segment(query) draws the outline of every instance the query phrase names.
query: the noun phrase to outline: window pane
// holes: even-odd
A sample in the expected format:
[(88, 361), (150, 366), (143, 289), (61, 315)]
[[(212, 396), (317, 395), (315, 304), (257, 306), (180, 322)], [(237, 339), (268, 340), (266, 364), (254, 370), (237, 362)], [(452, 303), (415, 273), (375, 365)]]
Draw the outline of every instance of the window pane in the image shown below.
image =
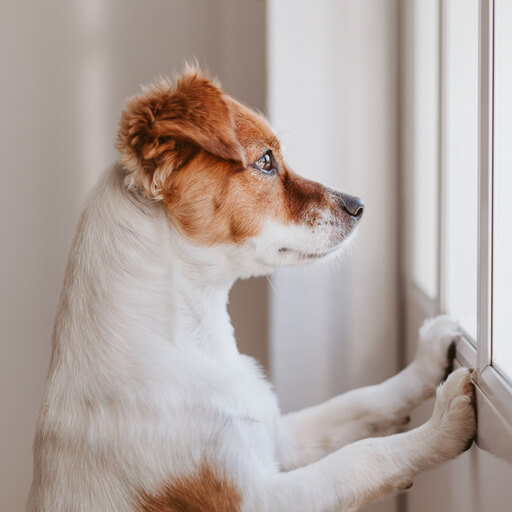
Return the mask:
[(414, 25), (412, 33), (414, 34), (413, 75), (413, 103), (414, 120), (413, 135), (414, 169), (413, 184), (413, 246), (412, 273), (414, 281), (430, 298), (437, 298), (438, 214), (438, 163), (439, 59), (439, 4), (430, 0), (417, 0), (414, 4)]
[(451, 0), (445, 3), (445, 57), (444, 140), (445, 199), (446, 222), (444, 226), (445, 254), (445, 273), (446, 283), (444, 302), (445, 309), (459, 320), (463, 328), (475, 339), (476, 336), (477, 284), (477, 226), (478, 204), (478, 67), (479, 5), (478, 0)]
[(512, 377), (512, 218), (512, 67), (512, 2), (508, 0), (496, 0), (495, 4), (494, 111), (494, 172), (493, 263), (493, 361), (507, 374)]

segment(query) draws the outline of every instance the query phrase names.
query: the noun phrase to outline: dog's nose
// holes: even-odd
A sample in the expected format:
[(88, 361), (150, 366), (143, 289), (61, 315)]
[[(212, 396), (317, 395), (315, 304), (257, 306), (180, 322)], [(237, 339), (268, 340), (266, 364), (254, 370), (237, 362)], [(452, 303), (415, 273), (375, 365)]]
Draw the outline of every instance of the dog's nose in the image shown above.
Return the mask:
[(357, 219), (361, 218), (364, 211), (364, 205), (363, 201), (359, 198), (345, 194), (340, 194), (340, 198), (342, 203), (343, 209), (351, 216)]

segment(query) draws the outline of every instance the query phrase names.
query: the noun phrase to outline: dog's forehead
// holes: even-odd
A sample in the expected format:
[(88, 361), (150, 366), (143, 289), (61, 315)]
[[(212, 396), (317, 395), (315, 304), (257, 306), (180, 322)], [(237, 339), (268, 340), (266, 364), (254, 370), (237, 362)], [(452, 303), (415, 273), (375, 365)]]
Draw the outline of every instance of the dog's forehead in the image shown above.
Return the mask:
[(260, 158), (265, 151), (270, 149), (279, 154), (281, 150), (279, 141), (272, 128), (263, 116), (260, 115), (244, 105), (233, 99), (229, 98), (230, 107), (233, 113), (235, 124), (235, 132), (238, 140), (244, 149), (248, 160)]

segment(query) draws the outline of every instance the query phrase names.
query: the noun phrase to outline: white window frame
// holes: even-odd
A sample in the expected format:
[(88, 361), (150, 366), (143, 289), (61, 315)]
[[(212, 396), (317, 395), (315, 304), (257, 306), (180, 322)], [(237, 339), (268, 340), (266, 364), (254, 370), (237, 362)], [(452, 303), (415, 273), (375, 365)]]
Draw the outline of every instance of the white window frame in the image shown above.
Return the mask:
[[(492, 274), (493, 150), (494, 0), (481, 0), (479, 20), (479, 147), (478, 264), (477, 344), (466, 334), (457, 346), (456, 365), (476, 368), (475, 384), (479, 423), (476, 442), (479, 447), (501, 458), (512, 461), (512, 384), (492, 366)], [(439, 21), (439, 141), (439, 195), (440, 209), (438, 235), (438, 296), (431, 300), (415, 283), (411, 271), (412, 244), (414, 239), (408, 215), (404, 216), (406, 225), (405, 248), (405, 297), (407, 314), (416, 320), (444, 312), (445, 241), (442, 227), (445, 216), (443, 195), (445, 170), (443, 154), (444, 136), (444, 102), (446, 97), (444, 63), (446, 38), (445, 15), (445, 0), (440, 0)], [(413, 176), (408, 175), (405, 181), (405, 212), (412, 212), (413, 205), (406, 199), (413, 193)]]

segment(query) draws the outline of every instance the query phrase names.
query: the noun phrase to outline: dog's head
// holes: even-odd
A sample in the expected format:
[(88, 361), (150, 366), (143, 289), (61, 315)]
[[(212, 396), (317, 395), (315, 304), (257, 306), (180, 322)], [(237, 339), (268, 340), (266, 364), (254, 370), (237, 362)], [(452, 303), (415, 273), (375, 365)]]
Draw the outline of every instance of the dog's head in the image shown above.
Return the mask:
[(191, 244), (223, 250), (231, 256), (245, 260), (238, 266), (245, 275), (267, 273), (277, 266), (310, 262), (338, 252), (343, 243), (354, 230), (363, 213), (363, 204), (359, 199), (332, 190), (318, 183), (304, 179), (292, 171), (285, 163), (278, 138), (264, 118), (225, 94), (215, 82), (203, 76), (197, 69), (187, 69), (174, 85), (165, 81), (145, 89), (142, 94), (129, 100), (122, 114), (117, 146), (122, 155), (121, 162), (128, 172), (127, 183), (163, 205), (172, 224)]

